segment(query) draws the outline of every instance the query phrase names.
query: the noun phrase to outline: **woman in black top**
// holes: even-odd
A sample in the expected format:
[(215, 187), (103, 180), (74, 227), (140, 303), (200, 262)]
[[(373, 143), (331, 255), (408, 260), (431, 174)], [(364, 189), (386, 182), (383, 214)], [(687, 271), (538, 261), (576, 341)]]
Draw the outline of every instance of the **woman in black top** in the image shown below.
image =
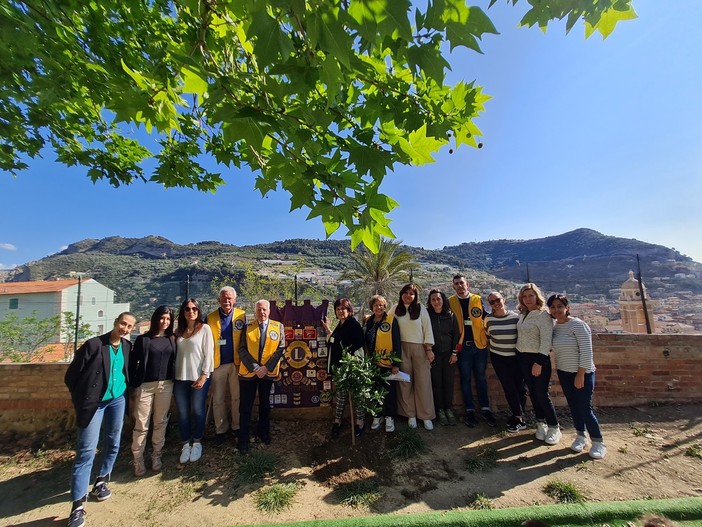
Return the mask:
[[(344, 353), (353, 353), (360, 349), (363, 353), (364, 339), (363, 329), (360, 324), (353, 316), (353, 308), (348, 298), (342, 298), (335, 301), (334, 308), (338, 323), (332, 332), (325, 316), (321, 322), (326, 332), (329, 348), (329, 373), (333, 376)], [(336, 394), (335, 416), (332, 431), (332, 437), (337, 438), (340, 433), (343, 413), (348, 397), (348, 392), (340, 389)], [(365, 429), (365, 409), (359, 405), (356, 405), (356, 420), (355, 435), (359, 437)]]
[(457, 366), (457, 346), (460, 339), (460, 329), (457, 319), (449, 308), (448, 300), (445, 294), (435, 289), (429, 293), (427, 308), (431, 322), (434, 339), (433, 351), (435, 358), (432, 364), (431, 377), (435, 410), (441, 425), (456, 425), (457, 421), (453, 409), (454, 380)]
[(134, 458), (134, 472), (136, 476), (143, 476), (146, 472), (144, 457), (145, 444), (149, 428), (149, 421), (153, 417), (152, 452), (152, 470), (157, 471), (162, 468), (161, 454), (165, 441), (165, 434), (173, 391), (174, 369), (176, 350), (176, 342), (173, 330), (174, 322), (174, 311), (167, 306), (159, 306), (152, 315), (149, 332), (136, 338), (129, 360), (129, 378), (131, 386), (136, 389), (133, 396), (135, 425), (133, 430), (132, 451)]

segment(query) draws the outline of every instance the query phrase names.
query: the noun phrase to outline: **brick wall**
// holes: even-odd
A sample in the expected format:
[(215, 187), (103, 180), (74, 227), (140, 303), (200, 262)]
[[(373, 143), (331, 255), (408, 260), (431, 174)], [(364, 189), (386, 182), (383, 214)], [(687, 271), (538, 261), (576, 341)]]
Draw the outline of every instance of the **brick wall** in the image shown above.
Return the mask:
[[(596, 406), (625, 406), (658, 402), (702, 402), (702, 335), (650, 335), (596, 334), (593, 339), (597, 370), (595, 400)], [(63, 382), (67, 364), (56, 363), (4, 364), (0, 365), (0, 430), (7, 431), (28, 432), (49, 429), (72, 429), (75, 420), (68, 392)], [(492, 404), (495, 409), (506, 410), (502, 392), (491, 366), (488, 366), (488, 379)], [(555, 404), (562, 407), (565, 403), (554, 372), (552, 392)], [(295, 412), (297, 418), (304, 412), (319, 415), (320, 409), (308, 410), (279, 410), (277, 414)], [(457, 381), (454, 401), (458, 406), (462, 403)]]
[[(702, 335), (644, 335), (622, 334), (594, 334), (593, 338), (594, 358), (597, 370), (594, 400), (595, 406), (626, 406), (657, 402), (702, 402)], [(492, 406), (500, 409), (507, 409), (498, 381), (490, 365), (488, 371), (488, 381)], [(559, 385), (554, 366), (551, 393), (555, 406), (565, 406), (566, 402)], [(461, 402), (461, 395), (457, 388), (454, 402)]]

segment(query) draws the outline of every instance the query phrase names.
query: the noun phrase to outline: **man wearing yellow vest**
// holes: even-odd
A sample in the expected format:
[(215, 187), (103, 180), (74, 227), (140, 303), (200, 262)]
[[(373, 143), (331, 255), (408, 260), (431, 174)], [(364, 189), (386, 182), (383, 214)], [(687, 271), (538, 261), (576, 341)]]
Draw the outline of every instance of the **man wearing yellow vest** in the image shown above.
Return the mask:
[(464, 421), (467, 426), (474, 427), (477, 423), (471, 382), (474, 377), (483, 418), (491, 426), (496, 426), (496, 421), (490, 409), (486, 376), (486, 372), (488, 356), (487, 341), (483, 325), (486, 312), (480, 296), (469, 292), (469, 284), (464, 275), (458, 274), (453, 277), (453, 287), (456, 294), (449, 298), (449, 304), (458, 321), (462, 331), (459, 343), (458, 364), (461, 388), (463, 396), (466, 413)]
[[(207, 322), (215, 339), (214, 360), (214, 370), (211, 376), (211, 387), (213, 411), (216, 430), (216, 444), (220, 445), (225, 442), (230, 433), (236, 437), (240, 427), (239, 407), (240, 403), (240, 391), (238, 375), (239, 358), (238, 351), (245, 323), (245, 312), (234, 307), (236, 303), (237, 293), (233, 287), (225, 286), (219, 291), (219, 308), (207, 315)], [(228, 416), (226, 404), (226, 394), (229, 390), (231, 401), (231, 420)]]
[(241, 454), (246, 455), (249, 450), (249, 436), (250, 422), (253, 405), (257, 391), (259, 400), (259, 416), (257, 433), (264, 444), (270, 444), (270, 394), (273, 383), (279, 373), (279, 364), (285, 350), (284, 328), (282, 323), (269, 319), (270, 311), (270, 303), (266, 300), (258, 300), (255, 305), (255, 319), (245, 327), (244, 334), (239, 349), (240, 361), (239, 370), (241, 399), (240, 404), (240, 426), (238, 447)]

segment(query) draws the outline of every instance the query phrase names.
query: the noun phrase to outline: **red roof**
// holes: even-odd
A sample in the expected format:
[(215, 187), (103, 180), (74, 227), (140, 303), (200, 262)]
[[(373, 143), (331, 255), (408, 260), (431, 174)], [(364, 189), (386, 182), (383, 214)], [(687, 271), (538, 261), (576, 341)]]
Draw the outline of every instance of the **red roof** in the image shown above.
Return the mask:
[(79, 284), (77, 279), (69, 280), (46, 280), (23, 282), (0, 282), (0, 295), (10, 295), (34, 293), (59, 292), (67, 288)]

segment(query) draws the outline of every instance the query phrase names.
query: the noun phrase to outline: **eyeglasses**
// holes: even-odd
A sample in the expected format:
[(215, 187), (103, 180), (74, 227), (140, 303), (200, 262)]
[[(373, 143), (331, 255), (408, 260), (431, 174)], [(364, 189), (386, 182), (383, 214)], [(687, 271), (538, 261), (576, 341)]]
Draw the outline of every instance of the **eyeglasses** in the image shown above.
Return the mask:
[(196, 307), (185, 307), (184, 310), (186, 312), (197, 312), (200, 310)]
[(495, 298), (497, 299), (489, 300), (489, 305), (496, 305), (500, 304), (503, 300), (502, 298)]

